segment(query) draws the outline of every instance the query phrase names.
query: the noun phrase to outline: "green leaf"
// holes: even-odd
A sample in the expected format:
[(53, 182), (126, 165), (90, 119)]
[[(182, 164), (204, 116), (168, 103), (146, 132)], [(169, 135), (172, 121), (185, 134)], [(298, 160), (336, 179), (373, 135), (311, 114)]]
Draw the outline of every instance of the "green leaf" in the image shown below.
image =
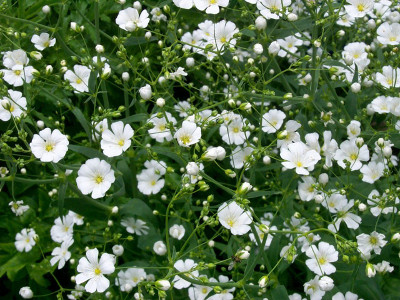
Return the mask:
[(91, 128), (88, 122), (84, 116), (82, 112), (79, 108), (75, 107), (72, 109), (72, 113), (74, 114), (78, 121), (82, 126), (86, 133), (89, 140), (91, 141)]
[(148, 115), (144, 113), (139, 113), (120, 120), (121, 121), (125, 124), (128, 124), (134, 122), (138, 122), (143, 121), (148, 119)]
[(103, 204), (99, 201), (93, 199), (81, 198), (66, 198), (64, 203), (64, 207), (69, 210), (71, 210), (80, 215), (90, 218), (101, 220), (103, 220), (109, 216), (111, 211), (109, 206)]
[(255, 198), (265, 196), (269, 196), (274, 195), (281, 194), (281, 191), (254, 191), (249, 193), (248, 192), (247, 198)]
[(271, 296), (273, 300), (284, 300), (289, 299), (289, 297), (286, 288), (282, 285), (278, 285), (278, 286), (272, 289), (271, 292)]
[[(126, 204), (125, 204), (120, 208), (120, 212), (122, 216), (138, 216), (146, 220), (150, 220), (151, 222), (156, 223), (156, 219), (151, 208), (143, 201), (137, 198), (132, 198), (134, 199), (129, 199)], [(118, 200), (126, 201), (126, 198), (118, 198)]]
[(95, 149), (83, 146), (73, 145), (69, 144), (68, 147), (71, 151), (81, 154), (89, 158), (99, 158), (104, 160), (108, 159), (102, 153)]

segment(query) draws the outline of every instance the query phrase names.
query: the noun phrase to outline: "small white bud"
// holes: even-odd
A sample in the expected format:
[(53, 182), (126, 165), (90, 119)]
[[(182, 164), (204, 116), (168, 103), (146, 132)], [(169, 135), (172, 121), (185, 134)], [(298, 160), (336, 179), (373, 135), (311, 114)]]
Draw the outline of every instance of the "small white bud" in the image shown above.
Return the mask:
[(139, 11), (142, 9), (142, 6), (140, 2), (138, 1), (136, 1), (133, 3), (133, 7)]
[(145, 100), (149, 100), (152, 96), (152, 90), (150, 85), (148, 84), (144, 85), (146, 86), (140, 88), (139, 91), (140, 96)]
[(187, 174), (194, 176), (198, 175), (199, 171), (199, 169), (198, 165), (194, 162), (189, 162), (186, 167)]
[(361, 84), (357, 82), (356, 82), (352, 84), (351, 87), (351, 91), (354, 93), (359, 93), (361, 90)]
[(156, 280), (155, 286), (159, 289), (166, 291), (170, 289), (171, 285), (169, 281), (167, 280), (158, 280), (157, 282)]
[(264, 49), (263, 50), (263, 46), (259, 43), (256, 43), (253, 47), (254, 52), (257, 54), (262, 54)]
[(289, 13), (287, 17), (290, 22), (297, 21), (298, 19), (298, 18), (297, 14), (291, 13)]
[(358, 206), (359, 211), (363, 212), (364, 211), (368, 208), (367, 207), (364, 203), (360, 203)]
[(123, 72), (121, 78), (122, 76), (122, 80), (124, 81), (128, 81), (130, 78), (130, 76), (128, 72)]
[(145, 38), (148, 40), (150, 40), (151, 36), (152, 38), (152, 33), (149, 31), (145, 33)]
[(160, 107), (163, 107), (165, 104), (165, 99), (163, 98), (158, 98), (156, 101), (156, 105)]
[(186, 65), (189, 67), (193, 67), (195, 65), (195, 61), (193, 57), (188, 57), (186, 60)]
[(112, 214), (117, 214), (119, 210), (120, 209), (116, 206), (115, 205), (112, 209)]
[(236, 257), (238, 257), (240, 259), (244, 260), (249, 259), (247, 258), (251, 255), (250, 254), (247, 250), (240, 250), (240, 251), (236, 253)]
[(214, 247), (215, 243), (213, 240), (209, 240), (208, 242), (208, 246), (210, 247)]
[(105, 50), (103, 45), (97, 44), (99, 45), (96, 45), (95, 49), (97, 53), (103, 53), (104, 51)]
[(392, 150), (390, 146), (385, 146), (382, 150), (383, 154), (386, 158), (390, 158), (392, 155)]
[(158, 255), (162, 256), (166, 254), (167, 250), (166, 246), (163, 241), (158, 241), (154, 243), (153, 248), (154, 252)]
[(24, 168), (23, 168), (20, 170), (21, 174), (25, 175), (27, 172), (28, 171)]
[(51, 9), (50, 6), (46, 5), (42, 7), (42, 11), (45, 15), (46, 14), (50, 13)]
[(319, 175), (319, 179), (318, 180), (320, 184), (325, 185), (328, 183), (329, 179), (329, 177), (327, 173), (322, 173)]
[(45, 125), (43, 121), (42, 120), (38, 120), (37, 123), (36, 123), (39, 129), (43, 129)]
[(316, 203), (322, 203), (324, 199), (324, 197), (320, 194), (318, 194), (314, 197), (316, 198), (314, 199)]
[(321, 290), (324, 291), (329, 291), (333, 289), (334, 287), (334, 282), (331, 278), (327, 276), (322, 276), (324, 277), (321, 277), (318, 283)]
[(22, 287), (19, 291), (20, 296), (25, 299), (29, 299), (33, 298), (33, 293), (30, 287), (28, 286), (24, 286), (26, 287)]
[(123, 255), (124, 251), (124, 247), (121, 245), (114, 245), (112, 248), (113, 254), (117, 256), (119, 256)]
[(261, 16), (260, 16), (256, 18), (255, 22), (255, 26), (259, 31), (264, 30), (267, 26), (267, 22), (265, 18)]

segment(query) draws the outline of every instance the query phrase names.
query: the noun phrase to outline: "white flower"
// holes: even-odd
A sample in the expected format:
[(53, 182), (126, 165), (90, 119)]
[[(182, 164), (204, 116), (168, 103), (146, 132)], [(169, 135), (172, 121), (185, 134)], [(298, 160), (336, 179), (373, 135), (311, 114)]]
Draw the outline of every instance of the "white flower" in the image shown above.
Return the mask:
[(135, 287), (141, 282), (145, 280), (147, 275), (144, 269), (138, 268), (128, 268), (125, 272), (121, 270), (118, 274), (118, 276), (115, 280), (115, 284), (120, 287), (121, 291), (127, 291), (125, 287), (126, 287), (127, 283), (130, 287)]
[(382, 73), (376, 73), (376, 81), (383, 86), (387, 88), (396, 87), (396, 88), (400, 87), (400, 68), (394, 68), (390, 66), (384, 66), (382, 70)]
[(309, 201), (315, 198), (316, 192), (315, 188), (312, 186), (316, 184), (316, 182), (314, 178), (310, 176), (303, 176), (302, 178), (303, 182), (299, 183), (298, 186), (298, 190), (300, 198), (303, 201)]
[(188, 121), (183, 121), (182, 126), (179, 130), (177, 130), (174, 136), (177, 140), (180, 146), (187, 147), (188, 147), (199, 142), (201, 138), (201, 128), (196, 125), (195, 123)]
[(194, 4), (198, 10), (204, 11), (204, 9), (207, 14), (215, 14), (219, 13), (220, 9), (219, 7), (227, 7), (229, 3), (229, 0), (194, 0)]
[(166, 291), (170, 289), (171, 285), (169, 281), (167, 280), (159, 280), (155, 282), (155, 286), (160, 289), (164, 291)]
[(346, 129), (347, 129), (347, 134), (349, 139), (354, 139), (360, 135), (361, 131), (361, 124), (359, 121), (353, 120), (352, 120), (349, 125), (348, 125)]
[(121, 224), (122, 226), (126, 227), (127, 232), (131, 233), (132, 234), (136, 234), (139, 236), (148, 234), (149, 227), (147, 226), (145, 222), (139, 219), (136, 220), (136, 219), (132, 217), (130, 217), (122, 219)]
[(333, 191), (332, 190), (332, 194), (323, 201), (322, 204), (325, 207), (332, 213), (337, 213), (339, 208), (340, 208), (346, 205), (347, 204), (347, 200), (345, 196), (340, 194), (340, 193)]
[(321, 290), (319, 284), (319, 277), (317, 274), (313, 279), (309, 281), (304, 284), (304, 292), (308, 295), (310, 295), (310, 300), (321, 300), (324, 295), (325, 295), (325, 291)]
[(392, 108), (392, 100), (393, 98), (389, 96), (388, 97), (384, 96), (377, 96), (371, 103), (371, 109), (375, 112), (380, 114), (387, 113), (391, 112)]
[(211, 27), (211, 34), (209, 37), (208, 42), (214, 44), (217, 50), (222, 51), (224, 48), (226, 42), (229, 46), (230, 47), (234, 47), (236, 44), (236, 40), (234, 37), (235, 34), (239, 32), (238, 28), (236, 26), (233, 22), (224, 20), (222, 20)]
[(381, 252), (381, 248), (386, 245), (387, 241), (384, 240), (385, 237), (386, 236), (375, 231), (373, 231), (370, 235), (363, 233), (357, 236), (357, 242), (359, 250), (365, 255), (369, 256), (372, 251), (379, 255)]
[(104, 130), (108, 129), (108, 121), (106, 118), (101, 121), (97, 122), (99, 123), (92, 122), (92, 125), (94, 128), (92, 136), (92, 139), (97, 141), (103, 132)]
[(190, 300), (204, 300), (212, 290), (212, 288), (207, 286), (195, 285), (194, 283), (194, 286), (189, 288), (188, 291), (188, 293)]
[(178, 7), (184, 9), (189, 9), (193, 7), (194, 3), (194, 1), (192, 0), (173, 0), (174, 4)]
[[(234, 298), (233, 293), (235, 291), (235, 287), (232, 288), (221, 290), (221, 293), (210, 296), (207, 300), (231, 300)], [(223, 275), (219, 275), (218, 279), (220, 283), (225, 283), (229, 282), (229, 278), (228, 277)], [(212, 278), (210, 278), (209, 282), (218, 282), (216, 279)]]
[(147, 27), (150, 20), (148, 17), (149, 17), (147, 10), (143, 10), (140, 14), (140, 17), (138, 11), (136, 8), (128, 7), (128, 8), (120, 11), (116, 19), (116, 24), (122, 29), (126, 31), (132, 32), (138, 28), (145, 28)]
[(263, 115), (262, 124), (262, 131), (268, 133), (274, 133), (282, 127), (283, 121), (286, 117), (285, 113), (279, 110), (273, 109)]
[(32, 36), (31, 41), (34, 45), (34, 47), (40, 51), (41, 51), (48, 47), (52, 47), (55, 45), (56, 41), (56, 39), (55, 38), (51, 39), (49, 34), (47, 33), (41, 33), (40, 36), (35, 34), (35, 35)]
[[(176, 261), (174, 265), (174, 268), (179, 272), (184, 272), (184, 276), (185, 275), (189, 277), (198, 277), (199, 275), (199, 271), (195, 270), (191, 271), (198, 265), (191, 259), (186, 259), (185, 261), (181, 260)], [(191, 283), (179, 277), (179, 275), (176, 275), (173, 280), (172, 282), (174, 283), (174, 288), (179, 289), (188, 288), (191, 284)]]
[(162, 256), (166, 254), (167, 250), (166, 246), (163, 241), (158, 241), (154, 243), (153, 247), (153, 251), (158, 255)]
[(279, 51), (277, 56), (284, 57), (291, 54), (289, 53), (295, 53), (298, 51), (298, 47), (303, 45), (303, 41), (297, 38), (296, 36), (292, 35), (282, 39), (278, 39), (277, 41), (281, 49)]
[(300, 136), (298, 132), (297, 131), (301, 126), (301, 124), (296, 121), (292, 120), (287, 121), (287, 122), (285, 126), (286, 136), (284, 139), (278, 139), (277, 144), (278, 148), (282, 148), (286, 147), (290, 144), (296, 142), (300, 142)]
[(78, 176), (76, 180), (78, 187), (83, 194), (86, 195), (91, 193), (92, 199), (102, 198), (111, 186), (111, 184), (115, 181), (114, 172), (111, 168), (111, 165), (105, 161), (98, 158), (94, 158), (86, 161), (80, 168), (78, 172)]
[(144, 169), (140, 174), (136, 175), (136, 176), (138, 183), (138, 188), (140, 192), (146, 195), (155, 194), (156, 194), (163, 188), (165, 184), (165, 180), (161, 179), (161, 175), (156, 173), (155, 169), (151, 168), (152, 169)]
[(7, 69), (11, 69), (16, 65), (21, 65), (23, 66), (28, 64), (29, 62), (29, 57), (28, 59), (27, 54), (24, 50), (20, 49), (16, 49), (18, 50), (9, 51), (5, 52), (3, 58), (3, 64)]
[(24, 228), (20, 233), (17, 233), (15, 239), (16, 239), (15, 244), (16, 249), (20, 252), (29, 252), (36, 243), (35, 240), (36, 236), (37, 237), (36, 233), (34, 229), (28, 228), (29, 229)]
[(250, 226), (248, 225), (252, 223), (252, 217), (250, 213), (242, 209), (237, 203), (233, 201), (229, 204), (226, 202), (221, 205), (218, 209), (218, 215), (219, 221), (221, 225), (230, 230), (233, 235), (244, 235), (250, 230)]
[(29, 209), (29, 205), (22, 205), (25, 203), (21, 200), (17, 201), (13, 201), (9, 202), (9, 206), (10, 206), (13, 213), (15, 213), (16, 216), (20, 216), (24, 214), (23, 213)]
[(66, 136), (64, 135), (57, 129), (53, 131), (49, 128), (45, 128), (38, 133), (40, 134), (35, 134), (30, 144), (31, 150), (35, 157), (40, 159), (43, 162), (52, 162), (56, 163), (60, 161), (65, 155), (68, 149), (69, 142)]
[(110, 283), (108, 279), (103, 275), (112, 274), (115, 269), (114, 265), (115, 263), (114, 258), (111, 254), (103, 253), (99, 261), (98, 258), (99, 252), (96, 248), (94, 249), (90, 249), (86, 251), (86, 257), (82, 257), (79, 261), (78, 265), (77, 270), (80, 274), (77, 275), (75, 279), (77, 284), (80, 284), (86, 281), (88, 281), (85, 286), (85, 290), (90, 293), (98, 292), (101, 293), (105, 291), (109, 287)]
[(351, 5), (345, 5), (344, 7), (346, 11), (351, 17), (355, 18), (359, 18), (364, 17), (367, 13), (373, 9), (374, 5), (374, 0), (347, 0), (347, 2)]
[(152, 21), (167, 21), (167, 16), (165, 16), (162, 12), (162, 10), (158, 7), (154, 7), (150, 12), (150, 13), (152, 16)]
[(374, 265), (374, 267), (378, 273), (382, 273), (384, 274), (388, 272), (390, 273), (393, 272), (394, 268), (394, 267), (390, 265), (390, 263), (386, 261), (381, 261), (383, 262)]
[(382, 162), (378, 162), (378, 163), (371, 161), (368, 165), (364, 165), (360, 170), (360, 171), (363, 175), (362, 181), (372, 184), (376, 181), (383, 176), (384, 172), (385, 166)]
[(67, 215), (68, 216), (72, 217), (73, 219), (74, 224), (78, 225), (79, 226), (84, 224), (84, 220), (83, 222), (84, 217), (75, 213), (76, 212), (70, 211), (69, 211)]
[(169, 112), (165, 112), (165, 116), (159, 117), (158, 118), (158, 114), (154, 114), (150, 117), (148, 121), (152, 123), (153, 123), (154, 127), (148, 130), (149, 135), (156, 140), (156, 141), (161, 143), (165, 141), (171, 141), (172, 139), (172, 135), (170, 130), (167, 126), (169, 122), (173, 122), (172, 123), (174, 126), (177, 122), (175, 118)]
[(24, 82), (29, 83), (32, 81), (33, 77), (33, 73), (35, 70), (32, 66), (28, 66), (24, 67), (24, 65), (19, 64), (15, 64), (11, 69), (3, 69), (1, 70), (4, 74), (3, 78), (7, 83), (16, 87), (21, 86), (22, 86)]
[(184, 70), (185, 69), (181, 67), (177, 67), (179, 68), (174, 72), (171, 72), (169, 75), (168, 79), (174, 80), (179, 79), (182, 77), (184, 77), (188, 75)]
[[(397, 208), (393, 206), (389, 206), (389, 203), (388, 198), (386, 193), (384, 193), (380, 196), (378, 191), (376, 190), (372, 190), (368, 197), (367, 201), (368, 205), (375, 206), (370, 208), (371, 214), (376, 217), (382, 214), (396, 213), (397, 212)], [(399, 204), (400, 202), (400, 198), (396, 197), (393, 204)]]
[(181, 240), (183, 237), (185, 233), (185, 228), (181, 225), (174, 224), (174, 225), (170, 227), (169, 232), (170, 236), (176, 239)]
[(122, 121), (117, 121), (119, 122), (112, 123), (111, 126), (112, 131), (108, 129), (105, 129), (102, 134), (101, 147), (105, 155), (109, 157), (119, 156), (129, 148), (131, 144), (131, 140), (129, 140), (133, 137), (134, 133), (132, 127), (128, 124), (124, 125)]
[(19, 295), (23, 298), (25, 299), (29, 299), (33, 298), (33, 293), (30, 287), (28, 286), (24, 286), (26, 287), (22, 287), (19, 291)]
[(67, 240), (72, 237), (73, 233), (74, 220), (72, 216), (70, 215), (66, 215), (68, 216), (64, 216), (61, 218), (59, 217), (55, 219), (54, 223), (56, 224), (52, 226), (52, 227), (50, 232), (52, 240), (58, 243), (62, 243), (63, 241)]
[(75, 89), (75, 93), (82, 92), (89, 92), (89, 86), (88, 86), (90, 74), (91, 72), (89, 68), (85, 66), (81, 65), (75, 65), (74, 67), (74, 71), (68, 70), (67, 71), (64, 75), (64, 80), (68, 80), (69, 81), (71, 86)]
[(268, 50), (269, 54), (272, 56), (276, 56), (280, 51), (281, 50), (280, 47), (279, 43), (276, 41), (274, 41), (269, 45)]
[(336, 208), (337, 212), (337, 216), (335, 220), (334, 219), (334, 224), (329, 224), (328, 229), (334, 232), (336, 232), (339, 230), (341, 222), (344, 221), (349, 229), (357, 229), (362, 220), (361, 217), (355, 214), (349, 212), (349, 211), (354, 205), (354, 200), (350, 200), (347, 204), (347, 201), (343, 202)]
[(261, 14), (268, 20), (269, 19), (279, 19), (282, 14), (283, 10), (291, 4), (291, 0), (258, 0), (260, 1), (253, 2), (257, 4), (257, 8), (259, 9)]
[(337, 160), (338, 165), (345, 169), (346, 167), (345, 161), (348, 161), (350, 164), (350, 170), (354, 171), (355, 170), (359, 170), (362, 166), (361, 161), (369, 161), (369, 151), (367, 145), (364, 145), (360, 148), (356, 145), (355, 140), (348, 140), (340, 143), (340, 149), (337, 150), (333, 159)]
[(199, 166), (194, 162), (189, 162), (186, 167), (187, 174), (195, 176), (198, 175), (199, 171)]
[(68, 250), (68, 249), (73, 243), (74, 242), (72, 238), (66, 238), (62, 243), (60, 247), (58, 247), (54, 248), (51, 254), (53, 256), (50, 261), (50, 262), (52, 266), (55, 265), (58, 261), (58, 269), (59, 269), (63, 268), (66, 262), (70, 259), (71, 255), (71, 254)]
[(223, 141), (230, 145), (233, 144), (237, 145), (241, 145), (245, 143), (246, 139), (249, 137), (250, 133), (249, 131), (244, 131), (244, 125), (245, 119), (242, 119), (240, 116), (236, 117), (236, 115), (233, 119), (220, 126), (219, 132), (221, 136)]
[(310, 150), (304, 143), (300, 142), (294, 142), (296, 143), (289, 144), (287, 148), (282, 148), (280, 154), (281, 158), (286, 161), (281, 164), (288, 169), (296, 168), (296, 173), (300, 175), (308, 175), (309, 173), (308, 169), (312, 169), (317, 162), (322, 158), (315, 150)]
[[(248, 147), (242, 148), (238, 145), (233, 151), (231, 158), (231, 164), (233, 168), (238, 169), (242, 169), (246, 162), (247, 163), (248, 163), (248, 159), (251, 157), (254, 150), (252, 147)], [(246, 164), (247, 169), (249, 165)]]
[(384, 22), (378, 27), (377, 32), (378, 35), (377, 38), (380, 43), (384, 45), (396, 45), (400, 44), (400, 24), (398, 23), (389, 24), (388, 22)]
[(325, 242), (321, 242), (318, 244), (318, 248), (314, 245), (310, 246), (310, 248), (306, 251), (306, 255), (311, 259), (306, 259), (306, 264), (309, 269), (313, 272), (320, 276), (324, 274), (329, 275), (336, 272), (336, 268), (330, 263), (338, 261), (338, 253), (333, 246)]
[[(348, 291), (345, 295), (343, 293), (339, 292), (332, 296), (332, 300), (356, 300), (358, 299), (358, 295), (355, 294)], [(362, 300), (361, 298), (360, 300)]]
[(9, 97), (6, 96), (1, 99), (0, 106), (0, 120), (5, 121), (11, 120), (11, 116), (16, 117), (20, 117), (27, 108), (27, 102), (25, 97), (22, 97), (22, 93), (18, 91), (16, 91), (9, 89), (11, 90), (8, 90)]

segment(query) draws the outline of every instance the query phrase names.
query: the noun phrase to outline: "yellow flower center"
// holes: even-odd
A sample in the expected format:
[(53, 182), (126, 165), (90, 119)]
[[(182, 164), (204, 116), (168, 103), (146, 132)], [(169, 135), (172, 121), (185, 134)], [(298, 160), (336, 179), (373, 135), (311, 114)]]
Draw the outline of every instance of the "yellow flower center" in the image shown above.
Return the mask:
[(296, 163), (297, 168), (298, 167), (302, 167), (303, 165), (303, 163), (299, 161)]
[(227, 37), (221, 37), (220, 39), (221, 43), (225, 43), (227, 41), (226, 38)]
[(370, 242), (372, 245), (376, 245), (377, 243), (378, 242), (376, 237), (370, 237)]
[(356, 59), (359, 58), (359, 54), (354, 54), (354, 56), (352, 56)]
[(14, 73), (15, 74), (18, 76), (21, 74), (21, 70), (15, 70)]
[(99, 175), (98, 174), (95, 178), (95, 182), (98, 184), (102, 183), (103, 181), (103, 177)]
[(82, 82), (82, 81), (79, 77), (77, 80), (76, 78), (76, 83), (79, 84), (83, 83)]
[(357, 7), (358, 11), (362, 12), (366, 9), (365, 8), (364, 4), (358, 4)]
[(30, 241), (30, 239), (28, 238), (26, 238), (26, 243), (29, 243)]
[(159, 130), (162, 131), (164, 131), (166, 128), (165, 124), (163, 124), (159, 126)]
[(137, 277), (133, 277), (132, 279), (134, 282), (138, 282), (138, 278)]
[(95, 275), (100, 275), (101, 274), (101, 270), (98, 268), (97, 267), (94, 271)]
[(119, 139), (118, 145), (122, 147), (123, 145), (124, 147), (125, 142), (122, 138), (120, 141)]
[(184, 135), (180, 137), (181, 142), (185, 145), (187, 145), (189, 142), (190, 144), (191, 138), (189, 135)]
[(327, 261), (326, 261), (325, 257), (320, 257), (318, 260), (318, 261), (320, 265), (324, 265)]
[(311, 185), (308, 189), (308, 190), (310, 193), (314, 191), (314, 189)]
[(15, 203), (11, 206), (15, 209), (18, 209), (19, 207), (19, 205)]
[(234, 127), (233, 130), (234, 133), (237, 133), (241, 130), (237, 127)]
[(388, 85), (392, 85), (393, 84), (393, 80), (391, 79), (387, 79), (387, 83)]
[(215, 0), (210, 0), (209, 3), (211, 5), (215, 4), (218, 2)]
[(49, 47), (50, 44), (49, 41), (47, 41), (42, 45), (45, 47)]
[(64, 230), (66, 231), (64, 232), (68, 232), (69, 228), (68, 226), (65, 226)]
[(204, 294), (208, 293), (206, 292), (208, 291), (206, 287), (203, 287), (202, 289), (202, 293)]
[(152, 180), (151, 183), (152, 186), (155, 186), (156, 185), (156, 181), (154, 180)]
[(358, 155), (354, 153), (350, 155), (350, 160), (354, 161), (355, 160), (357, 159)]
[(53, 150), (54, 149), (54, 145), (50, 143), (48, 143), (47, 145), (46, 143), (45, 149), (48, 153), (49, 152)]
[(388, 39), (392, 42), (393, 42), (397, 40), (397, 38), (393, 36)]
[(292, 42), (291, 44), (290, 42), (288, 45), (288, 48), (292, 48), (293, 46)]
[(11, 113), (15, 110), (15, 109), (14, 105), (10, 105), (9, 110)]
[(227, 221), (228, 226), (233, 227), (234, 223), (235, 223), (234, 220), (231, 219)]

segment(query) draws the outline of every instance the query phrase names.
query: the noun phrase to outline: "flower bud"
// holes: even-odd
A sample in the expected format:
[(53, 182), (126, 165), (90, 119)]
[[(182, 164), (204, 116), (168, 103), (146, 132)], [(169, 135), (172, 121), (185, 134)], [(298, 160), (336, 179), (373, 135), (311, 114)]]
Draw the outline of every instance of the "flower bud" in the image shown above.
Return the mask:
[(271, 163), (271, 159), (270, 156), (267, 155), (263, 157), (263, 162), (265, 165), (269, 165)]
[(95, 49), (97, 53), (103, 53), (104, 51), (105, 50), (103, 45), (97, 44), (99, 45), (96, 45)]
[(366, 275), (370, 278), (374, 277), (376, 274), (376, 270), (372, 264), (371, 263), (367, 263), (366, 268)]
[(19, 291), (19, 295), (23, 298), (25, 299), (29, 299), (33, 298), (33, 293), (30, 287), (28, 286), (24, 286), (26, 287), (22, 287)]
[(353, 64), (354, 60), (352, 56), (348, 53), (345, 53), (344, 56), (344, 60), (347, 65), (350, 66)]
[(320, 194), (318, 194), (314, 197), (316, 198), (314, 199), (316, 203), (322, 203), (324, 199), (324, 197)]
[(268, 275), (264, 275), (266, 276), (263, 276), (259, 279), (258, 284), (260, 288), (265, 288), (267, 286), (269, 279)]
[(392, 243), (396, 243), (396, 242), (400, 241), (400, 233), (396, 233), (392, 236), (391, 241)]
[(142, 10), (142, 6), (140, 2), (139, 1), (135, 1), (133, 4), (133, 7), (139, 11)]
[(166, 254), (167, 250), (166, 246), (163, 241), (158, 241), (154, 243), (153, 248), (154, 252), (158, 255), (162, 256)]
[(45, 74), (48, 75), (52, 74), (53, 70), (53, 67), (51, 65), (47, 65), (45, 69)]
[(119, 256), (121, 256), (124, 252), (124, 247), (121, 245), (114, 245), (112, 248), (112, 250), (114, 254), (114, 255)]
[(361, 84), (357, 82), (356, 82), (352, 84), (351, 87), (351, 91), (354, 93), (359, 93), (361, 89)]
[(362, 147), (364, 143), (364, 139), (361, 137), (357, 137), (355, 143), (356, 141), (356, 145), (360, 148)]
[(297, 21), (298, 19), (298, 18), (297, 14), (291, 13), (289, 13), (287, 17), (289, 22)]
[(123, 72), (122, 75), (122, 80), (124, 81), (128, 81), (130, 78), (130, 76), (128, 72)]
[(46, 5), (42, 7), (42, 11), (45, 15), (46, 14), (50, 13), (51, 9), (50, 6)]
[(160, 107), (163, 107), (165, 104), (165, 99), (163, 98), (158, 98), (156, 101), (156, 105)]
[(267, 26), (267, 22), (265, 18), (261, 16), (260, 16), (256, 18), (255, 22), (255, 26), (257, 29), (258, 30), (264, 30)]
[(170, 289), (171, 285), (169, 281), (167, 280), (157, 280), (155, 284), (156, 288), (160, 289), (164, 291), (166, 291)]
[(383, 154), (386, 158), (390, 158), (392, 155), (392, 150), (390, 146), (384, 146), (382, 150)]
[(264, 49), (263, 50), (263, 46), (259, 43), (256, 43), (253, 47), (254, 52), (257, 54), (262, 54)]
[(139, 91), (141, 98), (145, 100), (149, 100), (152, 96), (152, 90), (150, 85), (148, 84), (144, 85), (146, 86), (140, 88)]
[(328, 183), (329, 179), (329, 178), (328, 174), (324, 173), (321, 173), (319, 176), (318, 182), (323, 185), (326, 185)]
[(36, 51), (32, 51), (31, 53), (30, 51), (30, 55), (33, 59), (37, 60), (41, 60), (43, 56), (40, 52)]
[(284, 131), (279, 132), (277, 136), (278, 139), (282, 140), (286, 138), (288, 134), (287, 130), (282, 130)]
[(245, 260), (249, 258), (250, 254), (247, 250), (239, 250), (241, 251), (237, 252), (235, 256), (242, 260)]
[(364, 211), (368, 208), (367, 207), (364, 203), (360, 203), (358, 206), (359, 211), (363, 212)]
[(193, 57), (188, 57), (186, 60), (186, 65), (189, 67), (193, 67), (195, 65), (195, 61)]
[(247, 193), (252, 190), (253, 186), (249, 183), (248, 182), (244, 182), (244, 184), (243, 182), (239, 189), (238, 194), (243, 195)]
[(321, 290), (324, 291), (329, 291), (333, 289), (334, 287), (334, 282), (331, 278), (327, 276), (324, 276), (320, 278), (318, 284)]
[(112, 214), (117, 214), (119, 210), (117, 206), (114, 206), (112, 209)]
[(259, 230), (265, 234), (267, 234), (269, 232), (270, 228), (270, 227), (265, 224), (260, 224), (258, 228), (259, 228)]

